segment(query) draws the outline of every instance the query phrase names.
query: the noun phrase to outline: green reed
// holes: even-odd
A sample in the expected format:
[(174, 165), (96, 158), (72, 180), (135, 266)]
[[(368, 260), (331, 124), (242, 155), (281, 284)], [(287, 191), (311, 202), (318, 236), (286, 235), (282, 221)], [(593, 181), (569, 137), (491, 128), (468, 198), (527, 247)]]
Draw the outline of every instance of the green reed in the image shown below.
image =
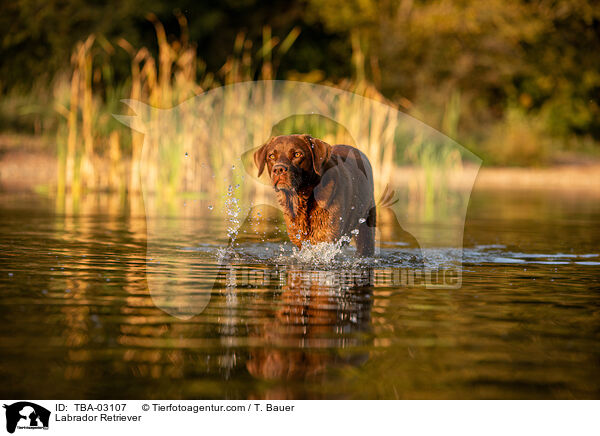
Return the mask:
[[(331, 143), (345, 143), (358, 146), (369, 157), (376, 175), (376, 196), (382, 192), (386, 184), (394, 183), (403, 166), (417, 168), (415, 179), (408, 184), (409, 195), (423, 204), (433, 204), (447, 189), (438, 180), (448, 169), (460, 167), (460, 158), (444, 140), (425, 137), (408, 116), (400, 116), (396, 108), (362, 77), (337, 83), (336, 87), (349, 92), (337, 94), (316, 89), (313, 95), (300, 95), (289, 101), (279, 101), (273, 81), (278, 64), (300, 33), (296, 28), (280, 41), (265, 26), (261, 46), (254, 50), (252, 42), (239, 33), (230, 56), (216, 76), (207, 72), (187, 34), (187, 24), (184, 15), (178, 15), (181, 31), (180, 38), (169, 41), (161, 23), (151, 15), (157, 38), (158, 56), (154, 57), (147, 48), (136, 49), (122, 38), (113, 44), (104, 39), (92, 36), (77, 45), (72, 57), (72, 70), (68, 81), (59, 82), (56, 87), (56, 109), (63, 117), (58, 129), (59, 159), (58, 195), (69, 192), (75, 197), (86, 191), (142, 192), (141, 175), (144, 179), (144, 191), (151, 193), (165, 193), (167, 197), (191, 192), (201, 196), (212, 188), (224, 200), (228, 185), (242, 185), (236, 195), (258, 197), (268, 195), (266, 190), (244, 186), (241, 173), (233, 170), (235, 165), (247, 164), (248, 150), (261, 144), (274, 134), (309, 133)], [(129, 129), (112, 117), (112, 113), (124, 113), (121, 101), (125, 96), (130, 100), (131, 116), (140, 117), (159, 134), (147, 135)], [(112, 58), (117, 50), (123, 50), (130, 56), (130, 76), (125, 84), (116, 84), (113, 78)], [(458, 95), (449, 102), (443, 126), (451, 134), (456, 131), (460, 109), (460, 99)], [(251, 81), (257, 78), (264, 81), (259, 91), (249, 86), (226, 87), (219, 93), (205, 93), (221, 86)], [(311, 112), (325, 113), (334, 123), (311, 117)], [(190, 104), (190, 98), (202, 94), (201, 103)], [(280, 118), (283, 113), (306, 115)], [(344, 126), (352, 126), (352, 135)]]

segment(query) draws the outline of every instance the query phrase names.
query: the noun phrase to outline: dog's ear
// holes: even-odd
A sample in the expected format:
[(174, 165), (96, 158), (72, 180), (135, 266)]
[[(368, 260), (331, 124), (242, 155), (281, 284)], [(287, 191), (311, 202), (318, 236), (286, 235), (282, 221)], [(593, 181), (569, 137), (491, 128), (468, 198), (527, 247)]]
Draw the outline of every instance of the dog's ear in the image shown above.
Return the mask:
[(267, 142), (258, 148), (254, 153), (254, 162), (258, 169), (258, 177), (260, 177), (263, 172), (265, 166), (266, 160), (266, 154), (268, 146), (274, 138), (272, 136)]
[(313, 160), (313, 169), (317, 175), (322, 175), (324, 165), (329, 159), (331, 155), (331, 151), (332, 147), (327, 143), (319, 139), (313, 138), (309, 135), (303, 135), (304, 139), (308, 144), (311, 151), (312, 156)]

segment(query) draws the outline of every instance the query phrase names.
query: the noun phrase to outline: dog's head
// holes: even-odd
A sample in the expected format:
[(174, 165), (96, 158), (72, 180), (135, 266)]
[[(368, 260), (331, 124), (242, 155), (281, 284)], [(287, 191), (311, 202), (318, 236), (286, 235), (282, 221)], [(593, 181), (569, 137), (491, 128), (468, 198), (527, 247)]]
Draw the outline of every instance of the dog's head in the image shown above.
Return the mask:
[(266, 165), (272, 183), (275, 190), (297, 191), (303, 188), (317, 185), (331, 155), (331, 146), (325, 142), (307, 135), (289, 135), (273, 137), (259, 148), (254, 154), (254, 161), (258, 169), (258, 177), (262, 174)]

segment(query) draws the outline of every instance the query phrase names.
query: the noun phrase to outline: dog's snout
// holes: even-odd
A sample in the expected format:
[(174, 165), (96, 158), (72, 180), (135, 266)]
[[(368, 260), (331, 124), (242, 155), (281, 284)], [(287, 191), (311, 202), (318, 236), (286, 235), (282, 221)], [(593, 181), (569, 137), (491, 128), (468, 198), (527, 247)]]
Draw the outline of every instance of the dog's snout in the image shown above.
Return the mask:
[(288, 172), (288, 168), (286, 165), (282, 164), (277, 164), (273, 166), (272, 172), (276, 175), (282, 175)]

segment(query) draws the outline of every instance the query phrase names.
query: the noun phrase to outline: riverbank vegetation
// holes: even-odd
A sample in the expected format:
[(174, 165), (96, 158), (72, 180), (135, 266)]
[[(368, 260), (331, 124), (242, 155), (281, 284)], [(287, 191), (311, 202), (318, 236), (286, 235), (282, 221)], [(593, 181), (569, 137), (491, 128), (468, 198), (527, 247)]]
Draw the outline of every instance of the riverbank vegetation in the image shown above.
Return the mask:
[(3, 64), (0, 68), (0, 128), (3, 133), (44, 137), (58, 160), (58, 190), (138, 191), (139, 169), (143, 137), (118, 122), (111, 114), (127, 112), (122, 98), (141, 100), (154, 107), (168, 108), (215, 87), (252, 80), (292, 79), (338, 87), (388, 104), (432, 126), (483, 158), (485, 165), (534, 166), (594, 161), (600, 153), (600, 57), (592, 55), (600, 48), (600, 12), (587, 0), (488, 2), (437, 0), (425, 3), (408, 0), (351, 2), (317, 0), (263, 3), (226, 1), (217, 6), (193, 6), (182, 1), (177, 10), (159, 0), (149, 5), (117, 3), (91, 7), (74, 0), (55, 6), (33, 0), (3, 6), (1, 33)]

